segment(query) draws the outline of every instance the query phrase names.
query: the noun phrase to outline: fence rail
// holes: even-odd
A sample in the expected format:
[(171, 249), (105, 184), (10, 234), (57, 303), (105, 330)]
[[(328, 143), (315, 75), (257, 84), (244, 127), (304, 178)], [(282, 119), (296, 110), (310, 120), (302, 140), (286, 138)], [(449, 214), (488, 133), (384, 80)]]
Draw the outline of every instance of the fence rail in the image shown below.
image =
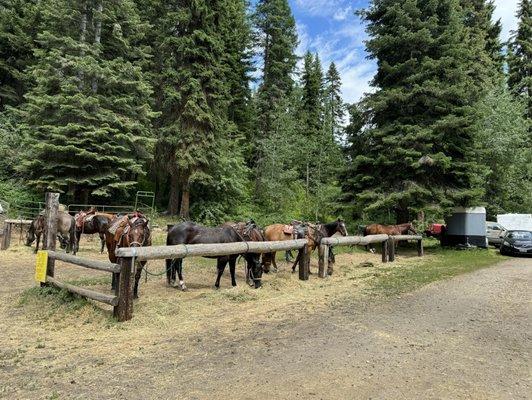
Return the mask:
[(212, 244), (196, 244), (184, 245), (162, 246), (118, 248), (114, 253), (119, 257), (132, 257), (138, 260), (167, 259), (172, 258), (183, 258), (189, 256), (219, 256), (248, 253), (267, 253), (286, 250), (293, 250), (303, 248), (307, 243), (307, 239), (299, 239), (295, 240), (262, 242), (239, 242)]

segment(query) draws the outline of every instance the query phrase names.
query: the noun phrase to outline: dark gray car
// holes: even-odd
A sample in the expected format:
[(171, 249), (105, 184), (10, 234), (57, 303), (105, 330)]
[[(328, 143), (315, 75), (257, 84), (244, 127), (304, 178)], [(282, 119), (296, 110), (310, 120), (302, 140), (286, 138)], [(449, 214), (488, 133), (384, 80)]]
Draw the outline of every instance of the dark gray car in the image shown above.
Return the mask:
[(532, 231), (518, 230), (511, 230), (506, 233), (503, 239), (500, 249), (500, 253), (503, 255), (527, 255), (532, 256)]

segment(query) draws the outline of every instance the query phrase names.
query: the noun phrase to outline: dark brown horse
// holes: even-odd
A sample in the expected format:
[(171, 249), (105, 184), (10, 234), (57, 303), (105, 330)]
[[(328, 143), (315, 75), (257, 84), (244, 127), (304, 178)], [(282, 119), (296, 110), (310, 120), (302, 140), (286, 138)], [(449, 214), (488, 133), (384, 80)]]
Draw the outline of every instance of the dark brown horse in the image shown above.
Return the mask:
[[(258, 226), (252, 220), (246, 223), (226, 224), (216, 228), (207, 227), (191, 222), (185, 222), (175, 225), (168, 231), (167, 238), (167, 245), (190, 244), (227, 243), (249, 241), (262, 241), (263, 237)], [(227, 264), (229, 264), (232, 286), (236, 286), (236, 261), (239, 255), (235, 255), (206, 257), (217, 259), (217, 278), (215, 284), (216, 289), (220, 287), (220, 280)], [(182, 291), (187, 289), (184, 280), (182, 270), (183, 258), (176, 259), (166, 259), (167, 284), (174, 287), (176, 280), (176, 271), (179, 278), (179, 287)], [(260, 262), (260, 254), (250, 253), (241, 254), (247, 262), (249, 278), (253, 281), (255, 288), (259, 288), (261, 284), (262, 270)]]
[[(142, 213), (137, 212), (127, 215), (114, 218), (105, 234), (106, 243), (109, 259), (112, 263), (116, 263), (117, 259), (115, 252), (116, 248), (125, 247), (138, 247), (151, 246), (151, 235), (149, 227), (149, 221)], [(135, 273), (134, 298), (138, 298), (138, 285), (142, 270), (148, 261), (138, 261), (140, 267), (137, 267)], [(112, 287), (116, 288), (117, 283), (116, 274), (113, 274)]]
[(100, 238), (101, 244), (100, 253), (103, 253), (104, 247), (106, 242), (105, 239), (105, 233), (109, 227), (110, 223), (114, 218), (114, 215), (105, 213), (101, 213), (91, 210), (87, 212), (82, 212), (75, 215), (76, 225), (76, 250), (79, 251), (79, 247), (80, 239), (82, 234), (98, 234)]
[[(64, 244), (67, 252), (72, 251), (74, 255), (76, 252), (75, 225), (74, 218), (66, 212), (59, 211), (57, 215), (57, 232), (62, 248)], [(26, 235), (26, 246), (30, 246), (36, 240), (35, 254), (39, 249), (40, 239), (45, 229), (45, 218), (43, 214), (41, 214), (32, 221)]]
[[(323, 238), (332, 236), (336, 233), (340, 233), (343, 237), (348, 235), (345, 223), (342, 219), (339, 218), (332, 222), (324, 224), (307, 224), (308, 230), (307, 228), (306, 234), (309, 256), (320, 243)], [(329, 258), (328, 260), (330, 264), (334, 263), (335, 259), (332, 245), (329, 249)], [(294, 272), (299, 260), (301, 252), (299, 253), (292, 267), (292, 272)], [(332, 275), (332, 267), (327, 271)]]
[[(369, 224), (365, 227), (363, 233), (364, 236), (371, 235), (382, 234), (386, 234), (391, 236), (408, 234), (410, 233), (415, 235), (417, 233), (412, 223), (412, 222), (395, 225)], [(374, 251), (373, 247), (369, 244), (369, 250)], [(368, 246), (366, 246), (366, 250), (368, 250)]]

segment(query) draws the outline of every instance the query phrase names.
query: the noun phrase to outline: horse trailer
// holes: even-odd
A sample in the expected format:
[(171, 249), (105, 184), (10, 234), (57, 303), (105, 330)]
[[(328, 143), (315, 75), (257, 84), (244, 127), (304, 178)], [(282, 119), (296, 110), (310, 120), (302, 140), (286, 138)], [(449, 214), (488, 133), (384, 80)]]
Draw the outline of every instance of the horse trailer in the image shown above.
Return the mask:
[(471, 207), (467, 208), (461, 207), (457, 207), (451, 215), (445, 219), (446, 223), (445, 233), (442, 235), (441, 244), (445, 246), (463, 246), (467, 247), (474, 246), (484, 248), (488, 247), (486, 232), (486, 211), (484, 207)]

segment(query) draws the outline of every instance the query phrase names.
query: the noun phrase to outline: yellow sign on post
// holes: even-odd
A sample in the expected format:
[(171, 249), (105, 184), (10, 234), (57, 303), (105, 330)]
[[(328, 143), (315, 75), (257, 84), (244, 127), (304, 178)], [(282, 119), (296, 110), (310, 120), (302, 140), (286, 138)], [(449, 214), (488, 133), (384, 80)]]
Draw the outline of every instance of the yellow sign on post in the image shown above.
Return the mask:
[(46, 282), (47, 269), (48, 253), (46, 250), (40, 250), (37, 252), (36, 259), (35, 280), (38, 282)]

